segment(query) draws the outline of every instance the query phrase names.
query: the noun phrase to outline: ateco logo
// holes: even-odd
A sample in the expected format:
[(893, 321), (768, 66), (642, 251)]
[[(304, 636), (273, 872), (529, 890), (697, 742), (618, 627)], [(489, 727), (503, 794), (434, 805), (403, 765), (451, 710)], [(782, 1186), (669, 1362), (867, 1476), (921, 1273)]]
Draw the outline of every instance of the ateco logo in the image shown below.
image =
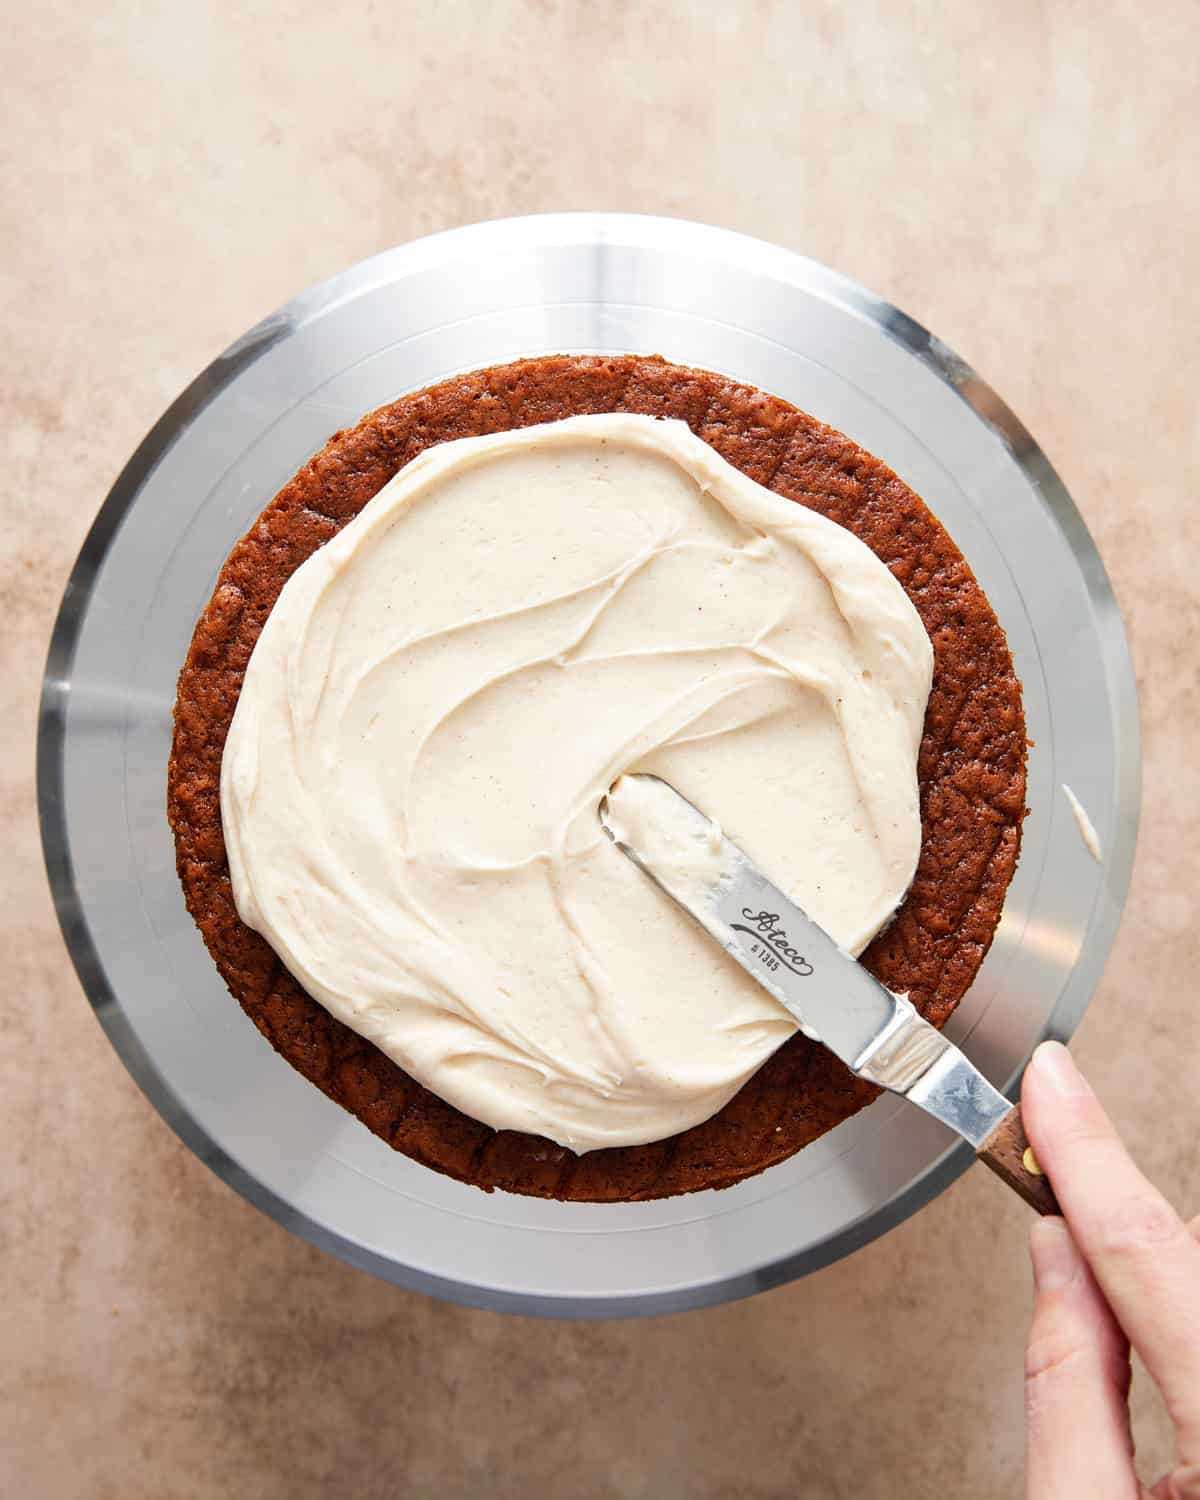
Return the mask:
[(775, 959), (799, 977), (809, 976), (814, 972), (813, 967), (791, 943), (786, 930), (781, 926), (779, 914), (765, 911), (754, 912), (749, 908), (742, 908), (742, 915), (751, 926), (735, 923), (731, 924), (732, 930), (744, 933), (755, 940), (752, 945), (757, 956)]

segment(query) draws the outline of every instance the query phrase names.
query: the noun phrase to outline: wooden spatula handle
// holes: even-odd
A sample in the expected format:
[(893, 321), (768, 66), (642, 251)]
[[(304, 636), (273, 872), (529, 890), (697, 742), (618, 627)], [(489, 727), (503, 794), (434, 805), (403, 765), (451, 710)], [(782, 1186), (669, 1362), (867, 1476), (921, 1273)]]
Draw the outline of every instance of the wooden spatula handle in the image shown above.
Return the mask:
[(1041, 1215), (1060, 1215), (1061, 1211), (1048, 1179), (1037, 1164), (1025, 1132), (1019, 1106), (1015, 1104), (980, 1147), (976, 1155)]

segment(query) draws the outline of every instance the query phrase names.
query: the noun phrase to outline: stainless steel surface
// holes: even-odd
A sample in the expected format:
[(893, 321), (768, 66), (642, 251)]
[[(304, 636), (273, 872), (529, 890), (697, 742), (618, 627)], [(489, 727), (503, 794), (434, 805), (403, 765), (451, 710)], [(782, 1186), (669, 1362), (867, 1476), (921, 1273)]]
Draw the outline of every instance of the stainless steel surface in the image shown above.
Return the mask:
[[(585, 214), (511, 220), (459, 229), (387, 252), (308, 292), (249, 332), (176, 400), (134, 455), (101, 510), (68, 586), (47, 659), (39, 745), (39, 799), (47, 864), (63, 929), (86, 990), (121, 1056), (166, 1118), (210, 1165), (251, 1200), (317, 1244), (402, 1284), (483, 1306), (554, 1315), (617, 1316), (693, 1307), (772, 1286), (848, 1253), (925, 1203), (969, 1163), (972, 1154), (933, 1121), (887, 1096), (788, 1162), (725, 1192), (641, 1204), (563, 1205), (475, 1191), (418, 1167), (388, 1148), (284, 1065), (229, 999), (183, 906), (163, 809), (174, 683), (195, 621), (229, 548), (279, 486), (337, 429), (383, 401), (462, 369), (548, 351), (644, 351), (728, 372), (787, 398), (853, 436), (919, 490), (962, 548), (1005, 627), (1023, 683), (1032, 748), (1024, 852), (991, 953), (947, 1031), (982, 1070), (1009, 1086), (1042, 1035), (1069, 1036), (1084, 1009), (1114, 935), (1130, 872), (1139, 805), (1139, 745), (1134, 684), (1121, 622), (1101, 563), (1083, 523), (1045, 457), (1003, 403), (951, 351), (902, 314), (836, 273), (778, 248), (706, 226), (636, 216)], [(1104, 864), (1091, 861), (1059, 788), (1066, 780), (1083, 800), (1104, 844)]]
[(959, 1134), (978, 1152), (1012, 1108), (1011, 1104), (983, 1075), (958, 1048), (951, 1046), (904, 1092), (909, 1100)]
[[(734, 841), (720, 833), (707, 815), (662, 778), (635, 774), (622, 778), (650, 784), (655, 791), (652, 838), (663, 837), (660, 849), (641, 846), (611, 821), (606, 799), (600, 806), (600, 821), (612, 840), (635, 863), (702, 926), (724, 950), (796, 1019), (802, 1029), (829, 1048), (856, 1074), (915, 1103), (978, 1149), (1012, 1107), (949, 1039), (922, 1018), (907, 997), (890, 992), (766, 876)], [(673, 853), (691, 842), (706, 853), (701, 866), (684, 867), (675, 858), (659, 859), (659, 849)], [(698, 870), (712, 881), (707, 886), (697, 878)]]
[(892, 995), (893, 1008), (886, 1024), (847, 1065), (869, 1081), (898, 1093), (907, 1094), (947, 1052), (956, 1051), (952, 1043), (920, 1016), (906, 996)]

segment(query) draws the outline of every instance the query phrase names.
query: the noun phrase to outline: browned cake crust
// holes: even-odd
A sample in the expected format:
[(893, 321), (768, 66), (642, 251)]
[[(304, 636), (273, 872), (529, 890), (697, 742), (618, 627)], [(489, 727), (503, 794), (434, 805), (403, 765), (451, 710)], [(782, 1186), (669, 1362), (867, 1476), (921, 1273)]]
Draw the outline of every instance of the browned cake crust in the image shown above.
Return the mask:
[(354, 516), (404, 464), (435, 443), (588, 413), (625, 411), (679, 419), (751, 478), (851, 529), (886, 563), (913, 601), (934, 643), (935, 667), (919, 762), (923, 843), (916, 879), (894, 922), (862, 959), (893, 991), (907, 991), (926, 1018), (941, 1026), (969, 987), (992, 940), (1018, 856), (1024, 807), (1026, 741), (1020, 691), (1003, 631), (961, 554), (918, 496), (858, 445), (782, 401), (729, 379), (648, 357), (556, 356), (465, 374), (381, 408), (331, 440), (282, 490), (233, 550), (195, 632), (179, 683), (167, 802), (186, 902), (234, 998), (285, 1059), (390, 1145), (424, 1165), (484, 1188), (581, 1201), (644, 1199), (730, 1185), (786, 1158), (864, 1106), (879, 1091), (855, 1079), (822, 1047), (796, 1034), (715, 1118), (661, 1143), (576, 1155), (542, 1137), (491, 1129), (448, 1105), (323, 1009), (290, 975), (264, 939), (240, 922), (234, 905), (220, 818), (219, 765), (247, 662), (266, 617), (291, 573)]

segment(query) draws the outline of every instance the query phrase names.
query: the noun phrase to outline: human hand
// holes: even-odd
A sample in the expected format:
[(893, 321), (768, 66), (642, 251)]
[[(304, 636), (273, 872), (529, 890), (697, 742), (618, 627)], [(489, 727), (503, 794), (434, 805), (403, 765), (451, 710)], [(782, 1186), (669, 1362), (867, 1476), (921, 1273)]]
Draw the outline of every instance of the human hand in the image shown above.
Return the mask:
[[(1038, 1160), (1049, 1176), (1066, 1218), (1039, 1219), (1030, 1231), (1035, 1297), (1026, 1362), (1027, 1500), (1200, 1500), (1200, 1217), (1187, 1226), (1130, 1159), (1102, 1107), (1063, 1046), (1048, 1042), (1035, 1052), (1023, 1084), (1021, 1114)], [(1162, 1393), (1176, 1432), (1179, 1463), (1149, 1490), (1136, 1479), (1128, 1406), (1131, 1342)]]

